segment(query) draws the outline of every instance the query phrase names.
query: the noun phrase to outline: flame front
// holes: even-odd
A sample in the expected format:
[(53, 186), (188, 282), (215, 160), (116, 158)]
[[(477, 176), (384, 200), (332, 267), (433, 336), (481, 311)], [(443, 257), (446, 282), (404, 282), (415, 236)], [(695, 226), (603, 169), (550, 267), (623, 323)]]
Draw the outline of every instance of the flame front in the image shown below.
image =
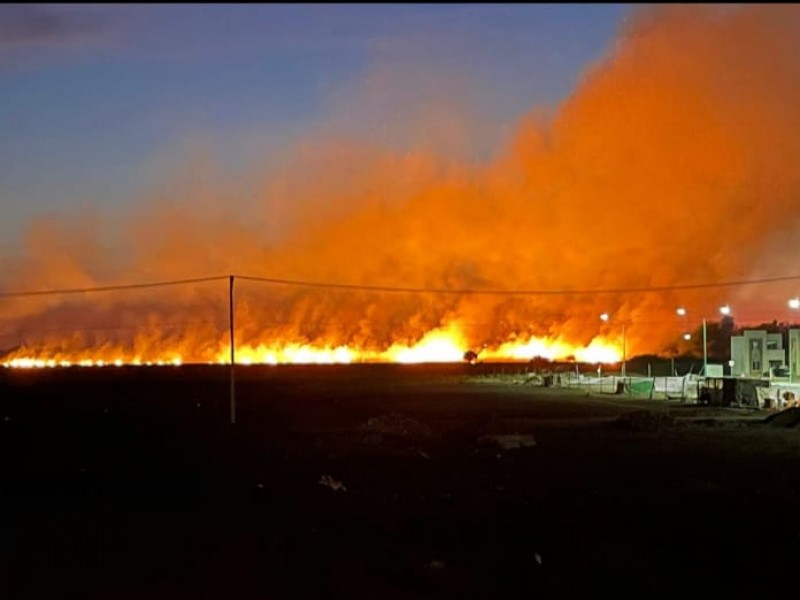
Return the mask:
[[(336, 347), (297, 343), (268, 345), (243, 345), (235, 349), (236, 363), (241, 365), (388, 363), (414, 364), (421, 363), (449, 363), (462, 362), (470, 349), (461, 330), (455, 325), (430, 331), (417, 342), (410, 344), (395, 343), (383, 350), (350, 347), (342, 345)], [(214, 357), (193, 356), (188, 359), (176, 352), (167, 352), (148, 357), (127, 353), (121, 348), (110, 354), (75, 351), (51, 356), (44, 348), (33, 356), (20, 349), (6, 358), (2, 365), (11, 368), (98, 367), (119, 367), (125, 365), (148, 366), (179, 366), (186, 363), (230, 364), (230, 351), (221, 341), (219, 350)], [(537, 357), (553, 360), (573, 359), (589, 363), (615, 363), (620, 361), (621, 354), (616, 343), (597, 337), (587, 347), (577, 347), (560, 340), (532, 337), (524, 341), (510, 341), (493, 347), (485, 346), (477, 353), (480, 360), (501, 362), (508, 361), (527, 361)]]

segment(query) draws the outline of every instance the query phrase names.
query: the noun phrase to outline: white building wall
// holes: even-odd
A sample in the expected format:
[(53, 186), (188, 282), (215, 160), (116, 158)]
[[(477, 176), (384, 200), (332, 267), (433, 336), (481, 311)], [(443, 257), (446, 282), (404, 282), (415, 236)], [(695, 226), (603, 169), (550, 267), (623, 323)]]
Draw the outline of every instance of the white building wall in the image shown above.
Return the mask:
[(739, 377), (744, 376), (746, 367), (748, 362), (747, 349), (744, 336), (731, 336), (731, 361), (733, 359), (732, 376)]
[(793, 381), (800, 379), (800, 329), (790, 329), (789, 334), (789, 345), (788, 352), (790, 371), (790, 379)]
[(747, 360), (745, 364), (744, 371), (747, 377), (760, 378), (768, 371), (768, 364), (766, 361), (767, 339), (766, 331), (762, 330), (745, 330), (744, 335), (747, 351)]
[[(741, 336), (731, 336), (731, 358), (734, 362), (731, 375), (758, 378), (769, 375), (771, 367), (785, 367), (787, 363), (786, 351), (783, 347), (783, 338), (781, 333), (768, 333), (764, 330), (745, 330)], [(800, 375), (800, 351), (797, 356), (792, 359), (796, 361), (796, 373)], [(795, 337), (795, 346), (800, 350), (800, 330), (796, 330)]]

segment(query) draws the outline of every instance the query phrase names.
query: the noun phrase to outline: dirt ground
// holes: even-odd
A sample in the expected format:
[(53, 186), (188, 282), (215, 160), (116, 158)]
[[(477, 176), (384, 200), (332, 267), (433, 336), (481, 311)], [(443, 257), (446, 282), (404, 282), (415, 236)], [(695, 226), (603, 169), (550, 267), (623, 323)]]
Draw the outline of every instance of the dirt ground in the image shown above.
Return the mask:
[(438, 367), (362, 365), (345, 367), (237, 367), (237, 422), (229, 424), (229, 371), (222, 367), (111, 368), (34, 371), (0, 370), (0, 597), (7, 598), (586, 598), (761, 597), (784, 588), (800, 558), (800, 429), (762, 422), (762, 414), (537, 387), (481, 376), (490, 366), (455, 365)]

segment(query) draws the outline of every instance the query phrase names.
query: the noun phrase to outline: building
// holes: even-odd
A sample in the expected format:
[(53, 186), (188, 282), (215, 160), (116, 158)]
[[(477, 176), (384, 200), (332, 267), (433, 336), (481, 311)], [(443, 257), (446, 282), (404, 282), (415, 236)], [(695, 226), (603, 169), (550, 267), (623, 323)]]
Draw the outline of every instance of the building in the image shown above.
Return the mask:
[(788, 339), (789, 337), (788, 358), (789, 375), (791, 381), (797, 381), (800, 376), (800, 329), (790, 329)]
[(800, 373), (800, 329), (790, 329), (789, 334), (789, 347), (784, 349), (782, 333), (770, 333), (764, 330), (744, 330), (741, 336), (731, 336), (731, 375), (737, 377), (760, 378), (778, 374), (789, 376), (793, 379)]

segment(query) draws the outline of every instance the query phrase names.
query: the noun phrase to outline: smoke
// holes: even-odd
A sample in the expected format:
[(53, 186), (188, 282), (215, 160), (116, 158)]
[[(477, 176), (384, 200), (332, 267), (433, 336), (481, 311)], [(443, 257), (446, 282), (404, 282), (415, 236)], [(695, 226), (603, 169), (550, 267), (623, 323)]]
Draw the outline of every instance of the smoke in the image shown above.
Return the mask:
[(86, 36), (95, 35), (103, 30), (107, 23), (89, 15), (69, 16), (61, 13), (52, 7), (20, 4), (8, 4), (0, 7), (0, 47), (24, 45), (62, 45)]
[[(800, 60), (795, 41), (800, 33), (800, 7), (759, 5), (734, 7), (666, 6), (639, 11), (625, 26), (610, 53), (588, 70), (570, 97), (554, 110), (533, 109), (518, 125), (514, 134), (491, 159), (480, 161), (456, 149), (484, 136), (475, 115), (456, 98), (436, 94), (430, 103), (407, 91), (401, 94), (403, 111), (383, 107), (377, 114), (395, 116), (384, 136), (358, 122), (358, 109), (338, 123), (352, 123), (353, 137), (342, 126), (327, 128), (288, 151), (283, 164), (269, 171), (256, 202), (238, 203), (226, 188), (199, 176), (169, 198), (151, 202), (121, 226), (127, 260), (123, 269), (98, 254), (92, 231), (31, 228), (23, 265), (4, 281), (7, 289), (67, 286), (238, 273), (299, 280), (406, 287), (553, 290), (620, 289), (726, 281), (794, 274), (792, 248), (796, 247), (800, 181)], [(250, 282), (239, 289), (240, 341), (252, 344), (277, 339), (384, 347), (396, 341), (417, 341), (429, 330), (457, 322), (473, 348), (534, 334), (586, 345), (600, 332), (616, 337), (621, 323), (628, 323), (628, 354), (660, 350), (674, 343), (686, 328), (675, 319), (674, 307), (687, 305), (695, 319), (713, 314), (722, 300), (751, 311), (760, 306), (783, 306), (790, 288), (768, 286), (648, 293), (518, 296), (395, 294), (273, 286)], [(224, 309), (224, 289), (213, 292), (173, 289), (140, 305), (157, 331), (161, 321), (193, 318), (217, 324)], [(35, 329), (37, 316), (58, 314), (60, 299), (14, 304), (8, 317)], [(369, 79), (367, 89), (399, 89), (381, 73)], [(91, 300), (112, 313), (121, 297)], [(598, 320), (601, 311), (613, 314), (607, 325)]]

